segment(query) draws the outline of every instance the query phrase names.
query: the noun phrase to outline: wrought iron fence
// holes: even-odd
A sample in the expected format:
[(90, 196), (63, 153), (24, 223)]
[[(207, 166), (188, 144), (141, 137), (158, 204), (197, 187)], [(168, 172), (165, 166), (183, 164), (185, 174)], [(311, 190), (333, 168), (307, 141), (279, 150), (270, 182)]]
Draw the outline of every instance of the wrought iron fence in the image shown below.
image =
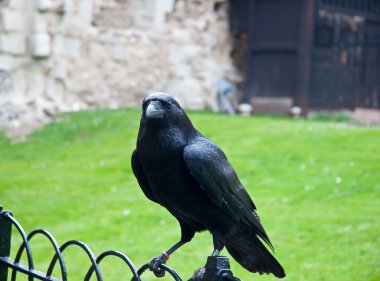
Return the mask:
[[(141, 281), (142, 274), (149, 268), (149, 263), (145, 264), (138, 269), (132, 262), (129, 257), (121, 252), (113, 250), (106, 251), (96, 257), (89, 247), (83, 242), (76, 240), (70, 240), (60, 246), (52, 235), (47, 231), (43, 229), (38, 229), (34, 230), (27, 235), (19, 222), (15, 219), (10, 211), (3, 210), (0, 205), (0, 281), (6, 281), (8, 280), (15, 281), (19, 273), (28, 276), (29, 281), (37, 280), (48, 281), (69, 281), (63, 254), (69, 247), (78, 247), (84, 251), (92, 263), (85, 276), (84, 280), (87, 281), (94, 277), (99, 281), (103, 280), (102, 274), (99, 266), (102, 261), (108, 257), (113, 256), (119, 258), (129, 269), (132, 274), (132, 281)], [(229, 268), (229, 260), (225, 257), (209, 257), (207, 262), (204, 268), (199, 269), (189, 281), (206, 281), (239, 280), (233, 276)], [(35, 236), (44, 236), (49, 242), (54, 250), (54, 254), (47, 269), (46, 273), (38, 270), (35, 267), (30, 242)], [(18, 249), (13, 261), (10, 256), (11, 246), (11, 238), (13, 226), (17, 231), (22, 241)], [(164, 264), (159, 267), (170, 275), (174, 281), (182, 281), (179, 275), (171, 268)], [(51, 276), (58, 263), (60, 271), (60, 277)], [(20, 263), (22, 257), (24, 253), (26, 253), (27, 266)]]

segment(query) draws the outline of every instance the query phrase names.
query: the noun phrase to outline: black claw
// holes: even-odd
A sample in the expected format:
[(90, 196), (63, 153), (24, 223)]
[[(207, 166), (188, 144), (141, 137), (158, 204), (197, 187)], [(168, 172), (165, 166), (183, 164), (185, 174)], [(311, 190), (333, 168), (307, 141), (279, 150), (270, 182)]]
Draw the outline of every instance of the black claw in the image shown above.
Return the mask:
[(160, 278), (165, 276), (165, 271), (161, 268), (159, 267), (163, 264), (165, 264), (168, 259), (168, 258), (166, 255), (162, 254), (152, 260), (149, 264), (149, 269), (153, 272), (155, 276)]

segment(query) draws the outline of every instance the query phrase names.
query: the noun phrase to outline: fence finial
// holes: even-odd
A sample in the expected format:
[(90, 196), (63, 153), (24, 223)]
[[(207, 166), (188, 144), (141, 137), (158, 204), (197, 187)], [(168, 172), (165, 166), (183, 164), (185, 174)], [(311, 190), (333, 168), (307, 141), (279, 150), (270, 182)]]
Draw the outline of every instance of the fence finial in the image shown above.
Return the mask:
[(206, 263), (205, 267), (199, 269), (195, 272), (193, 276), (189, 281), (242, 281), (234, 276), (230, 269), (230, 264), (228, 258), (224, 256), (209, 256)]
[[(11, 222), (4, 217), (0, 215), (0, 257), (9, 257), (11, 244), (11, 234), (12, 226)], [(8, 267), (0, 263), (0, 280), (7, 280), (8, 272)], [(3, 210), (3, 206), (1, 204), (0, 206), (0, 212), (4, 211)]]

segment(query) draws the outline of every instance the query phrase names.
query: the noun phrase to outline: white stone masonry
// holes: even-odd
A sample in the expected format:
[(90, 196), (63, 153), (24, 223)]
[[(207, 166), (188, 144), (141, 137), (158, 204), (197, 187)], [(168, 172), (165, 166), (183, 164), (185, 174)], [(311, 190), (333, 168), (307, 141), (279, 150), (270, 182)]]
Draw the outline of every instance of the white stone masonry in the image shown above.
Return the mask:
[[(215, 108), (215, 81), (229, 73), (234, 72), (229, 55), (230, 49), (227, 14), (227, 0), (47, 0), (10, 0), (7, 5), (1, 7), (0, 30), (0, 128), (12, 137), (23, 136), (49, 121), (58, 112), (80, 110), (90, 108), (113, 108), (139, 106), (143, 98), (152, 91), (166, 91), (177, 97), (186, 108)], [(222, 3), (222, 8), (215, 11), (216, 3)]]

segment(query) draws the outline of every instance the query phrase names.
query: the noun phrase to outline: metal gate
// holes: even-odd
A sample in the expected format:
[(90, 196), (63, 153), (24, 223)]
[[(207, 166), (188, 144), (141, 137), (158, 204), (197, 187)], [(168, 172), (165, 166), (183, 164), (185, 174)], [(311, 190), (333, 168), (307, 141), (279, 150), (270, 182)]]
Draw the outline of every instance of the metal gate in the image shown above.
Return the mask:
[(357, 107), (380, 108), (380, 0), (230, 0), (230, 26), (232, 32), (242, 32), (247, 34), (248, 42), (245, 56), (246, 60), (244, 101), (249, 102), (256, 97), (288, 97), (292, 99), (294, 104), (302, 107), (305, 113), (308, 107), (329, 108), (353, 108)]
[(333, 108), (353, 108), (357, 107), (380, 108), (379, 100), (380, 84), (380, 1), (366, 0), (342, 1), (320, 0), (318, 8), (314, 33), (314, 47), (312, 53), (312, 65), (311, 84), (309, 96), (309, 102), (312, 107)]
[[(23, 228), (13, 216), (11, 212), (2, 210), (2, 206), (0, 206), (0, 280), (5, 281), (9, 280), (16, 281), (19, 276), (23, 277), (26, 275), (29, 281), (37, 280), (48, 281), (69, 281), (65, 260), (63, 256), (67, 249), (74, 247), (81, 249), (87, 256), (91, 263), (83, 280), (87, 281), (91, 280), (104, 281), (100, 267), (101, 262), (109, 257), (115, 257), (128, 268), (132, 276), (131, 281), (141, 281), (141, 277), (145, 271), (149, 268), (149, 263), (145, 264), (138, 269), (126, 255), (118, 251), (112, 250), (106, 251), (96, 257), (89, 247), (83, 242), (76, 240), (70, 240), (59, 246), (56, 240), (48, 231), (41, 229), (34, 230), (27, 235)], [(204, 268), (197, 270), (189, 281), (241, 281), (234, 276), (230, 270), (230, 265), (227, 257), (217, 256), (219, 257), (209, 257)], [(53, 253), (51, 260), (46, 271), (40, 271), (35, 268), (35, 262), (29, 242), (38, 236), (44, 237), (51, 246)], [(15, 228), (21, 239), (21, 243), (14, 259), (10, 258), (11, 246), (11, 236), (12, 228)], [(174, 281), (183, 281), (175, 271), (165, 264), (163, 264), (158, 267), (168, 274)], [(21, 263), (22, 255), (26, 256), (27, 266)], [(60, 277), (53, 276), (53, 272), (59, 271)]]

